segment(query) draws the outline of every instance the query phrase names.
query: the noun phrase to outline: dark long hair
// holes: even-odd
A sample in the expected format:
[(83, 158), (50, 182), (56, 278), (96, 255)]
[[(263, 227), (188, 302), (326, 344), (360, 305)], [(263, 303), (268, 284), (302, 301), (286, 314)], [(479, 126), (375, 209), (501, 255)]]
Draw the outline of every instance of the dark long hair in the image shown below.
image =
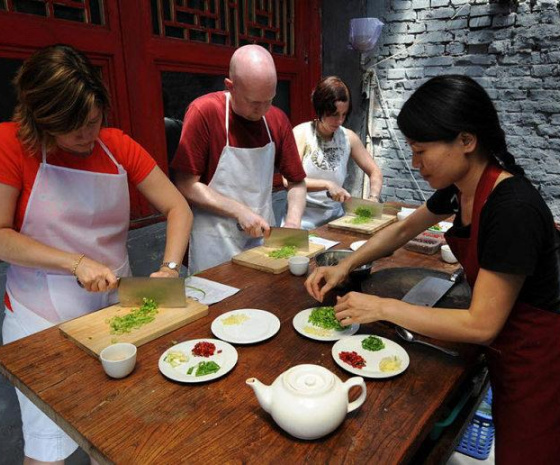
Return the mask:
[(504, 169), (511, 173), (524, 175), (524, 171), (515, 161), (513, 155), (508, 151), (505, 134), (500, 124), (496, 110), (487, 92), (475, 81), (467, 76), (457, 75), (444, 75), (430, 79), (418, 88), (407, 101), (402, 108), (397, 119), (398, 126), (403, 134), (408, 138), (416, 142), (453, 141), (462, 131), (476, 135), (481, 149), (486, 152)]

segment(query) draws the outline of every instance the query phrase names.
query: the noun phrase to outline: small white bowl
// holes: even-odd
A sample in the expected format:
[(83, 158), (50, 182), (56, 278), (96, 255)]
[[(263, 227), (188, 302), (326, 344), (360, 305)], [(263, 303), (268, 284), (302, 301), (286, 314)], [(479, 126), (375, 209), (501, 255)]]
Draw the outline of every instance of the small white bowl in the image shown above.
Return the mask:
[(102, 365), (107, 375), (113, 378), (121, 378), (125, 377), (131, 373), (135, 366), (137, 353), (137, 349), (135, 345), (127, 342), (113, 344), (102, 350), (100, 354)]
[(445, 244), (441, 246), (441, 256), (443, 261), (447, 263), (453, 264), (458, 262), (457, 258), (455, 257), (450, 248), (449, 245)]
[(288, 262), (289, 266), (289, 269), (292, 274), (297, 276), (301, 276), (307, 273), (308, 271), (310, 261), (309, 257), (301, 256), (294, 256), (289, 258)]

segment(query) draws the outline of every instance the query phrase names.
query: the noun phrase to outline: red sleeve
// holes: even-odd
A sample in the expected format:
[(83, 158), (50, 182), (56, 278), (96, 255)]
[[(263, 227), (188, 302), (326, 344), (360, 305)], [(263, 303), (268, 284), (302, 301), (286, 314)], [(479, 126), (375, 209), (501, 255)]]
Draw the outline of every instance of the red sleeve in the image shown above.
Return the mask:
[(278, 138), (275, 138), (278, 145), (275, 162), (275, 167), (289, 182), (299, 182), (305, 180), (306, 174), (303, 168), (290, 122), (285, 114), (279, 109), (277, 115)]
[(156, 166), (156, 162), (144, 148), (130, 137), (117, 129), (103, 129), (100, 137), (106, 144), (117, 160), (124, 168), (127, 172), (128, 179), (132, 184), (137, 185), (143, 181), (154, 168)]
[(185, 115), (181, 136), (176, 153), (171, 165), (173, 169), (190, 174), (204, 176), (207, 172), (209, 149), (211, 145), (209, 126), (203, 111), (199, 107), (196, 100), (189, 106)]
[(23, 187), (23, 175), (24, 169), (22, 161), (23, 153), (21, 144), (17, 138), (17, 125), (13, 123), (2, 123), (0, 126), (0, 183), (11, 186), (21, 191)]

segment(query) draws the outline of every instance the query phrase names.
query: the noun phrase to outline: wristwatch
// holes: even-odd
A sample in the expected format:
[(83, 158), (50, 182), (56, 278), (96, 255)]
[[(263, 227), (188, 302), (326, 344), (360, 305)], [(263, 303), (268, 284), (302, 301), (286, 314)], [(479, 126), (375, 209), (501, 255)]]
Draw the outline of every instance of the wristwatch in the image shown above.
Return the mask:
[(177, 263), (172, 261), (170, 262), (163, 262), (160, 267), (161, 268), (165, 267), (171, 270), (179, 271), (179, 267)]

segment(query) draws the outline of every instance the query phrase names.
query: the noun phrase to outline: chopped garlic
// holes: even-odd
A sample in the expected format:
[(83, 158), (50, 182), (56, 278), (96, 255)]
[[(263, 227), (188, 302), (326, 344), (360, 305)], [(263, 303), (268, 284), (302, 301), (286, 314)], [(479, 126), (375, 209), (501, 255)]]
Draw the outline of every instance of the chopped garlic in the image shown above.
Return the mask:
[(239, 325), (250, 319), (250, 317), (242, 313), (238, 314), (233, 314), (221, 320), (222, 324), (227, 326), (234, 325)]

